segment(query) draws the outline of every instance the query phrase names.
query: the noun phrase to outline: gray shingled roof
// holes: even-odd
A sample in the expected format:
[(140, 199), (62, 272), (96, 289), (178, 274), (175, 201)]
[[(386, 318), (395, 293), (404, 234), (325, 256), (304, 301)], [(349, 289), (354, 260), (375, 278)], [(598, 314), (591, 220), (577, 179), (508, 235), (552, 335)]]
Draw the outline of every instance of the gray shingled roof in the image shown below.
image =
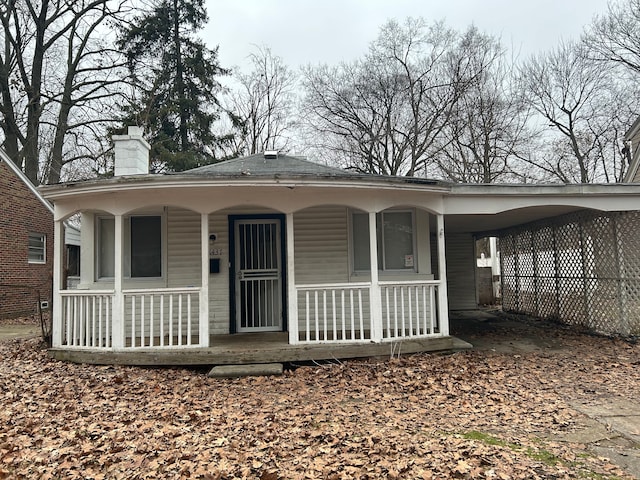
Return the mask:
[(291, 176), (324, 176), (343, 177), (366, 176), (344, 170), (315, 163), (300, 157), (285, 155), (279, 155), (275, 158), (267, 158), (261, 153), (229, 160), (214, 164), (204, 166), (182, 172), (181, 174), (190, 175), (213, 176), (272, 176), (276, 175)]
[(302, 177), (313, 178), (339, 178), (344, 180), (365, 181), (438, 185), (448, 185), (448, 182), (417, 177), (389, 176), (359, 173), (316, 163), (301, 157), (286, 155), (279, 155), (274, 158), (265, 158), (265, 154), (255, 154), (200, 167), (182, 172), (171, 173), (170, 175), (176, 175), (229, 178), (245, 178), (249, 177), (268, 178), (298, 178)]

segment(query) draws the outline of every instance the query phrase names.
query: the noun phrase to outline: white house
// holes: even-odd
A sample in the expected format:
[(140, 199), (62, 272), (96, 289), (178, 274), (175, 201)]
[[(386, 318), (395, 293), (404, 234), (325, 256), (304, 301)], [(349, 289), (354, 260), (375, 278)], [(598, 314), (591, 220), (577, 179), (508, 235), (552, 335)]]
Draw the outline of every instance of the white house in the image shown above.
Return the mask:
[[(475, 308), (474, 235), (492, 234), (504, 228), (581, 209), (613, 211), (640, 210), (640, 188), (631, 185), (517, 186), (455, 185), (427, 179), (356, 174), (273, 152), (240, 158), (176, 174), (148, 174), (148, 145), (137, 128), (131, 127), (127, 135), (114, 137), (116, 160), (115, 177), (42, 187), (43, 195), (54, 204), (56, 237), (54, 271), (53, 356), (64, 359), (94, 363), (193, 364), (258, 363), (372, 355), (453, 348), (460, 345), (449, 333), (449, 309)], [(62, 221), (79, 212), (82, 218), (80, 282), (75, 290), (62, 290), (61, 243)]]

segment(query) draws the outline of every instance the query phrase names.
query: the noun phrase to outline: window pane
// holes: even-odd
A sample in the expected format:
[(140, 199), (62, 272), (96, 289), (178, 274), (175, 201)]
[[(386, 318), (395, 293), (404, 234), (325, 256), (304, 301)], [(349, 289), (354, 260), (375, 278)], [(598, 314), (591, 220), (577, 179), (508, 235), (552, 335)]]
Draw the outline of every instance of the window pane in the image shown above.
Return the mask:
[(35, 263), (45, 263), (45, 235), (41, 234), (29, 234), (28, 241), (28, 261)]
[(67, 245), (67, 276), (80, 276), (80, 247), (77, 245)]
[(114, 277), (114, 273), (115, 261), (114, 257), (115, 251), (115, 222), (114, 218), (99, 218), (99, 249), (98, 272), (98, 277)]
[(369, 228), (368, 214), (354, 213), (352, 217), (353, 245), (354, 271), (366, 271), (370, 270)]
[(161, 239), (161, 217), (157, 216), (141, 216), (137, 217), (131, 217), (131, 277), (160, 277), (162, 274), (161, 266), (162, 262)]
[(413, 244), (413, 224), (411, 212), (386, 212), (383, 214), (384, 230), (384, 246), (385, 270), (414, 269)]

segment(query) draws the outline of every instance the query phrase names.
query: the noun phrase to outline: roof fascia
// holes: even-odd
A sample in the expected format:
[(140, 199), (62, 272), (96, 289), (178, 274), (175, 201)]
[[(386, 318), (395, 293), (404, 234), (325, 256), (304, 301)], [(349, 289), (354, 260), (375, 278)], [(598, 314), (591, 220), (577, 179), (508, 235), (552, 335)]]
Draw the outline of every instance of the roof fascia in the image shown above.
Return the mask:
[(101, 181), (85, 183), (49, 185), (42, 187), (42, 191), (46, 198), (53, 199), (90, 193), (108, 192), (117, 190), (126, 191), (165, 188), (190, 188), (214, 186), (219, 187), (286, 187), (293, 188), (300, 187), (357, 188), (394, 189), (422, 191), (427, 191), (437, 193), (446, 193), (450, 191), (450, 185), (434, 184), (424, 184), (408, 182), (378, 181), (361, 181), (331, 177), (324, 179), (310, 179), (287, 177), (275, 178), (271, 177), (223, 178), (203, 178), (163, 176), (159, 179), (150, 180), (147, 176), (139, 179), (131, 177), (127, 178), (121, 177), (117, 180)]

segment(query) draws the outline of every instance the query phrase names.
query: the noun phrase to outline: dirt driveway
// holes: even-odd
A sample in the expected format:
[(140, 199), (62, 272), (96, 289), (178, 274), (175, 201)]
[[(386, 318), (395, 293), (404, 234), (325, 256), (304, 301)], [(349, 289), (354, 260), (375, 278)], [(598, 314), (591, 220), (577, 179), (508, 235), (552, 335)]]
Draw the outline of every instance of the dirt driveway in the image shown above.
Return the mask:
[[(573, 433), (556, 437), (556, 441), (584, 443), (595, 453), (608, 458), (636, 477), (640, 479), (640, 404), (637, 398), (623, 398), (615, 394), (600, 393), (587, 398), (574, 398), (565, 395), (566, 402), (585, 416), (578, 421), (582, 428)], [(475, 350), (513, 355), (514, 359), (531, 352), (540, 352), (552, 355), (571, 355), (575, 345), (567, 341), (562, 333), (570, 330), (560, 325), (522, 316), (509, 315), (496, 310), (480, 311), (454, 312), (451, 316), (451, 333), (473, 345)], [(640, 359), (634, 360), (640, 363)]]
[(15, 338), (27, 338), (36, 336), (41, 335), (40, 326), (33, 324), (0, 324), (0, 340), (4, 339)]

